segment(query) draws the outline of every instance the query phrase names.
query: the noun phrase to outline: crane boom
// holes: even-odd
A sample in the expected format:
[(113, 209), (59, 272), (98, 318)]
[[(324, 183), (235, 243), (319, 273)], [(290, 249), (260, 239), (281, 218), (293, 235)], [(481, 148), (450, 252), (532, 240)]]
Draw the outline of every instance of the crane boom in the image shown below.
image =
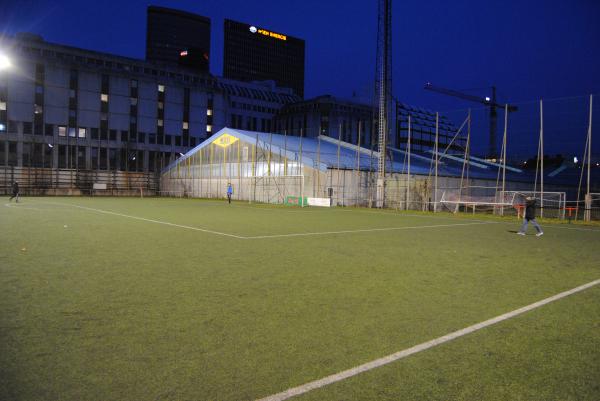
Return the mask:
[[(430, 83), (426, 83), (423, 89), (429, 90), (440, 93), (459, 98), (470, 101), (481, 103), (485, 105), (504, 109), (506, 105), (495, 101), (495, 96), (489, 97), (482, 97), (463, 93), (455, 90), (439, 87), (434, 85)], [(508, 105), (508, 109), (511, 113), (518, 110), (517, 106)], [(495, 95), (495, 88), (492, 89)]]
[(435, 86), (428, 82), (425, 84), (424, 89), (429, 90), (458, 98), (483, 104), (489, 107), (490, 113), (490, 118), (489, 120), (490, 124), (489, 143), (488, 158), (496, 158), (496, 143), (497, 121), (497, 108), (505, 109), (511, 112), (519, 110), (516, 106), (499, 103), (496, 102), (496, 88), (492, 87), (492, 97), (483, 97), (467, 94), (454, 90)]

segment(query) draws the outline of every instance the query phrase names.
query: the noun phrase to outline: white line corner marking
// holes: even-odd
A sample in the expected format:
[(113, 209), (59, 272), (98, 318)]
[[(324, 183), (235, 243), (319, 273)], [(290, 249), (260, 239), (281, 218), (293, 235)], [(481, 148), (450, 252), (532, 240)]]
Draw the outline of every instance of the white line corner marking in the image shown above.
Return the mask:
[(346, 379), (364, 372), (389, 364), (398, 360), (417, 353), (466, 335), (503, 321), (519, 315), (594, 286), (600, 284), (600, 278), (591, 282), (531, 304), (515, 310), (437, 338), (398, 352), (366, 363), (338, 373), (284, 391), (258, 400), (259, 401), (282, 401), (308, 392)]

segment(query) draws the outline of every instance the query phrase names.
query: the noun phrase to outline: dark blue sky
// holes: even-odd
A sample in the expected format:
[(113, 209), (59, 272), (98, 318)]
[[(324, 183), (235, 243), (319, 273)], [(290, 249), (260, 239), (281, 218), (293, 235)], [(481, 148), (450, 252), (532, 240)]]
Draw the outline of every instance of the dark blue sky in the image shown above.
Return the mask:
[[(462, 110), (479, 105), (422, 90), (423, 84), (428, 81), (438, 85), (480, 95), (486, 94), (486, 87), (497, 85), (500, 100), (518, 103), (547, 99), (583, 96), (600, 91), (600, 0), (502, 0), (473, 1), (465, 0), (396, 0), (393, 5), (393, 84), (395, 96), (408, 103), (444, 112), (460, 121)], [(223, 19), (228, 18), (261, 26), (306, 40), (306, 97), (328, 93), (348, 98), (354, 93), (366, 94), (372, 86), (374, 74), (377, 0), (264, 0), (142, 1), (138, 0), (102, 1), (75, 1), (1, 0), (0, 29), (8, 32), (29, 31), (40, 34), (49, 41), (139, 58), (144, 58), (145, 42), (146, 6), (151, 4), (177, 8), (206, 16), (212, 19), (211, 72), (220, 75), (222, 71)], [(555, 134), (548, 128), (548, 143), (556, 149), (572, 148), (575, 153), (582, 153), (586, 122), (585, 99), (564, 99), (549, 105), (546, 119), (559, 118), (549, 114), (553, 106), (557, 115), (564, 114), (554, 126), (563, 125)], [(531, 105), (524, 105), (514, 120), (514, 132), (523, 134), (512, 141), (511, 149), (524, 152), (538, 141), (533, 136), (539, 131), (537, 109)], [(485, 134), (475, 145), (485, 147)], [(483, 128), (485, 112), (480, 110), (481, 124)], [(595, 103), (600, 106), (600, 96)]]

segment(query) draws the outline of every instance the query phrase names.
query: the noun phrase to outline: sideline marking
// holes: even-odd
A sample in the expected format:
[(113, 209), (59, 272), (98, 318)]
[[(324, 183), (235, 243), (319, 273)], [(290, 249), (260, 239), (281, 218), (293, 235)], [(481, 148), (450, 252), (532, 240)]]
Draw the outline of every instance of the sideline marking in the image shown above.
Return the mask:
[(598, 279), (575, 288), (560, 293), (523, 307), (476, 324), (448, 334), (401, 351), (326, 377), (321, 379), (310, 382), (258, 400), (256, 401), (282, 401), (308, 392), (351, 377), (370, 370), (389, 364), (398, 360), (417, 353), (466, 335), (503, 321), (540, 307), (591, 287), (600, 284), (600, 279)]
[(73, 207), (96, 212), (119, 216), (148, 222), (182, 228), (197, 231), (218, 235), (236, 238), (241, 239), (246, 239), (246, 237), (216, 231), (195, 227), (183, 225), (157, 220), (150, 219), (134, 216), (98, 209), (77, 205), (72, 204), (58, 203), (50, 203), (55, 204)]
[(344, 230), (340, 231), (316, 232), (300, 233), (282, 234), (266, 235), (252, 236), (244, 237), (247, 239), (261, 239), (285, 237), (311, 236), (320, 235), (346, 234), (349, 233), (373, 232), (382, 231), (388, 231), (412, 229), (433, 228), (476, 225), (489, 224), (493, 224), (496, 222), (473, 222), (471, 223), (445, 224), (437, 225), (410, 226), (400, 227), (379, 228), (369, 229)]

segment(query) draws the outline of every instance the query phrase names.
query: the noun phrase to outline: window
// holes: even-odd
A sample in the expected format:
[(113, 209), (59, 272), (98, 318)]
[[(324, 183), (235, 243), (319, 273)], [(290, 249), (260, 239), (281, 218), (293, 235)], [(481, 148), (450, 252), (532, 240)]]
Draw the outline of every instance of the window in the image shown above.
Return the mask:
[(160, 127), (164, 126), (163, 125), (163, 121), (162, 119), (158, 119), (157, 121), (157, 125)]
[(165, 92), (165, 86), (161, 84), (159, 84), (158, 87), (158, 92)]
[(136, 80), (131, 80), (131, 87), (133, 88), (137, 88), (138, 86), (138, 81)]
[(98, 135), (99, 131), (98, 128), (91, 128), (91, 139), (95, 139), (94, 140), (98, 139)]
[(0, 110), (6, 110), (6, 102), (0, 102)]
[(213, 129), (212, 125), (207, 125), (206, 128), (206, 132), (208, 133), (212, 133), (212, 127)]
[(78, 131), (78, 137), (81, 138), (86, 138), (87, 134), (87, 130), (86, 128), (82, 128), (80, 127)]
[(105, 93), (101, 94), (101, 101), (104, 102), (108, 102), (108, 94), (103, 94)]
[(43, 107), (41, 105), (35, 104), (34, 107), (34, 114), (41, 114), (43, 111)]
[(69, 137), (76, 137), (76, 129), (73, 127), (69, 127), (68, 131)]
[(0, 132), (5, 132), (6, 130), (6, 125), (2, 123), (0, 123)]
[(183, 127), (181, 127), (185, 130), (189, 129), (189, 123), (187, 122), (183, 122)]
[(164, 103), (162, 102), (158, 102), (158, 109), (160, 110), (164, 109)]
[(169, 135), (165, 135), (165, 145), (171, 145), (171, 136)]
[(31, 134), (32, 132), (32, 123), (30, 122), (23, 122), (23, 134)]
[(138, 99), (133, 97), (131, 98), (130, 99), (130, 103), (132, 106), (136, 106), (138, 103)]
[(71, 98), (75, 98), (76, 96), (76, 91), (74, 89), (70, 89), (69, 93), (69, 97)]
[(207, 109), (207, 116), (212, 116), (213, 112), (212, 109)]

